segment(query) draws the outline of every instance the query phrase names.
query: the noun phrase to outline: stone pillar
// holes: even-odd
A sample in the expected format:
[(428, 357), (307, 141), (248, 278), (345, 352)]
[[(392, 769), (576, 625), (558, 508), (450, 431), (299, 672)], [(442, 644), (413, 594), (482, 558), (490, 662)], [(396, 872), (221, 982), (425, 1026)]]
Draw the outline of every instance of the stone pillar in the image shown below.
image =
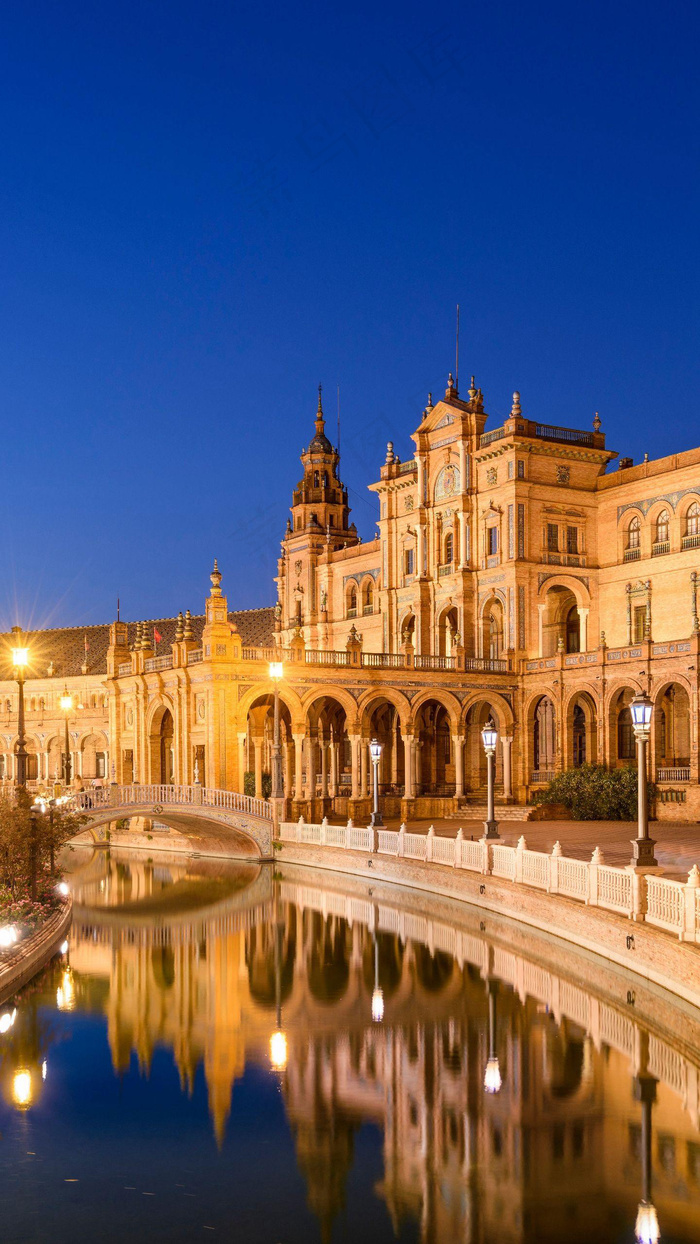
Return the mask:
[[(246, 732), (238, 731), (238, 789), (242, 794), (244, 787), (244, 776), (246, 769), (246, 744), (247, 736)], [(188, 773), (193, 765), (193, 761), (190, 757), (188, 760)], [(200, 774), (200, 780), (204, 780), (204, 775)]]
[(461, 799), (464, 795), (464, 740), (460, 734), (456, 733), (452, 737), (452, 744), (454, 752), (455, 764), (455, 796)]
[(415, 760), (414, 756), (415, 742), (413, 735), (407, 734), (404, 738), (405, 760), (405, 797), (411, 800), (415, 795)]
[(361, 747), (360, 758), (361, 764), (360, 775), (361, 797), (365, 797), (368, 793), (368, 742), (363, 738), (361, 741)]
[(294, 797), (296, 801), (301, 801), (303, 797), (302, 783), (303, 763), (303, 748), (304, 734), (293, 734), (295, 771), (294, 782)]
[(351, 797), (357, 800), (360, 796), (360, 762), (359, 751), (361, 744), (360, 736), (356, 735), (350, 735), (351, 751), (352, 780), (351, 787)]
[(393, 786), (398, 786), (398, 780), (399, 734), (399, 724), (397, 720), (395, 727), (391, 732), (390, 778), (390, 781)]
[(503, 753), (503, 775), (504, 795), (506, 799), (512, 799), (512, 736), (503, 736), (501, 740)]
[(319, 734), (319, 744), (321, 751), (321, 797), (326, 800), (329, 794), (328, 787), (328, 744), (323, 734)]
[(543, 649), (544, 639), (544, 615), (546, 608), (546, 602), (538, 603), (538, 655), (541, 659), (544, 655)]
[(254, 796), (259, 799), (263, 798), (262, 783), (263, 759), (263, 739), (258, 736), (253, 737), (254, 753), (255, 794)]
[(307, 787), (306, 796), (308, 800), (313, 800), (316, 796), (316, 740), (313, 734), (309, 734), (306, 739), (307, 755)]
[(338, 744), (332, 736), (329, 747), (330, 753), (330, 779), (329, 796), (332, 798), (338, 794)]
[(584, 653), (588, 650), (588, 640), (587, 633), (589, 609), (578, 606), (579, 628), (579, 647), (581, 652)]
[(467, 564), (467, 541), (466, 537), (467, 527), (467, 514), (463, 511), (458, 514), (459, 534), (459, 569), (464, 569)]

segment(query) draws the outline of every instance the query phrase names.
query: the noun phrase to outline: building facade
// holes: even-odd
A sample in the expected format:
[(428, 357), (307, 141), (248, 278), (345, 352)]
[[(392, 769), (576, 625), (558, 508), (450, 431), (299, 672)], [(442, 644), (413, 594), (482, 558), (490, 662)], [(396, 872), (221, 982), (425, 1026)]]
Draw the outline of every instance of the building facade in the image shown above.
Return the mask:
[[(451, 376), (443, 399), (428, 402), (413, 437), (414, 455), (401, 463), (390, 442), (377, 482), (376, 538), (362, 541), (351, 519), (338, 453), (326, 435), (320, 392), (313, 436), (305, 452), (278, 563), (276, 607), (231, 614), (215, 565), (204, 615), (31, 635), (32, 665), (26, 688), (32, 772), (38, 782), (60, 777), (62, 721), (54, 706), (65, 682), (83, 705), (71, 723), (76, 775), (119, 781), (191, 783), (268, 793), (274, 696), (267, 662), (282, 659), (281, 732), (287, 816), (362, 818), (370, 809), (371, 766), (367, 745), (375, 735), (383, 745), (379, 779), (387, 813), (403, 817), (450, 815), (483, 802), (486, 766), (479, 732), (490, 717), (498, 726), (497, 786), (501, 803), (523, 803), (558, 770), (592, 761), (616, 767), (635, 763), (629, 703), (638, 690), (648, 690), (654, 703), (651, 747), (660, 816), (693, 819), (700, 815), (697, 708), (700, 631), (698, 600), (700, 534), (700, 448), (635, 466), (608, 449), (597, 414), (591, 431), (541, 424), (524, 414), (517, 392), (508, 417), (491, 427), (475, 380), (463, 400)], [(6, 666), (0, 688), (1, 771), (11, 779), (16, 738), (16, 690)]]

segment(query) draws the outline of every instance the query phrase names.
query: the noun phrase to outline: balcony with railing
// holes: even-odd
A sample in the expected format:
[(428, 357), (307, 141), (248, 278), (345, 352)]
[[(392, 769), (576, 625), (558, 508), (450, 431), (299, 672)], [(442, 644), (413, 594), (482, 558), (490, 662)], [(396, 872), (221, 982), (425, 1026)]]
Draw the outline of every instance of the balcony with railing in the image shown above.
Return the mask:
[(698, 548), (700, 547), (700, 534), (687, 534), (682, 539), (682, 550)]
[(132, 663), (130, 659), (129, 661), (121, 663), (117, 668), (117, 677), (123, 677), (131, 674), (132, 670)]
[(451, 563), (446, 563), (438, 567), (438, 577), (441, 578), (448, 576), (454, 573), (455, 567), (454, 562), (449, 562)]
[(561, 443), (584, 448), (605, 448), (605, 437), (602, 433), (545, 424), (520, 418), (516, 418), (503, 425), (482, 434), (479, 443), (479, 448), (484, 448), (495, 442), (508, 436), (525, 437)]
[(652, 556), (656, 556), (668, 554), (670, 551), (670, 540), (664, 540), (662, 541), (658, 541), (653, 544), (651, 550)]
[(623, 561), (628, 562), (639, 560), (641, 556), (641, 550), (639, 546), (634, 547), (630, 547), (624, 550)]
[(203, 662), (203, 648), (198, 650), (192, 650), (187, 653), (187, 664), (188, 666)]
[(144, 671), (147, 673), (170, 669), (173, 667), (173, 656), (171, 654), (158, 657), (148, 658), (144, 664)]
[(691, 771), (689, 766), (678, 766), (676, 767), (662, 767), (657, 769), (657, 782), (662, 783), (674, 782), (685, 783), (689, 783), (691, 779)]

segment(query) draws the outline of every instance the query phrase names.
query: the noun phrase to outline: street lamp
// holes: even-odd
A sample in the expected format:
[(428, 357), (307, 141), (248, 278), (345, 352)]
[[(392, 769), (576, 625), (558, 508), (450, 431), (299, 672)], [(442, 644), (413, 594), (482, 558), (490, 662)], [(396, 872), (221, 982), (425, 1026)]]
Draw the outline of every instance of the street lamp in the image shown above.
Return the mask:
[(635, 1237), (638, 1244), (659, 1244), (660, 1232), (656, 1210), (651, 1200), (651, 1184), (652, 1108), (656, 1098), (656, 1079), (648, 1074), (640, 1074), (637, 1078), (635, 1086), (635, 1094), (641, 1103), (641, 1148), (642, 1170), (642, 1198), (639, 1204), (635, 1225)]
[(496, 1094), (501, 1090), (502, 1082), (499, 1060), (496, 1051), (497, 1019), (496, 1007), (497, 981), (489, 980), (488, 985), (488, 1019), (489, 1041), (489, 1053), (484, 1076), (484, 1090), (490, 1094)]
[[(273, 801), (280, 801), (284, 799), (284, 794), (280, 732), (280, 715), (279, 684), (284, 672), (283, 663), (279, 661), (274, 661), (269, 663), (269, 674), (274, 686), (274, 725), (272, 755), (272, 775), (271, 796)], [(279, 815), (279, 803), (276, 803), (277, 812)]]
[(278, 1072), (284, 1071), (288, 1058), (288, 1044), (286, 1035), (282, 1028), (281, 1003), (281, 976), (284, 923), (280, 909), (279, 892), (278, 884), (275, 893), (275, 932), (274, 953), (275, 975), (276, 1027), (270, 1038), (270, 1060), (272, 1068)]
[(65, 715), (65, 732), (64, 737), (65, 759), (65, 784), (67, 788), (71, 785), (71, 764), (69, 730), (69, 716), (73, 708), (73, 698), (66, 686), (64, 692), (60, 697), (60, 706)]
[(28, 649), (23, 643), (21, 628), (15, 625), (12, 629), (13, 642), (11, 650), (12, 654), (12, 663), (19, 690), (18, 701), (18, 737), (16, 757), (16, 783), (18, 788), (22, 789), (26, 787), (27, 756), (25, 731), (24, 686), (25, 670), (28, 664)]
[(496, 728), (490, 719), (481, 732), (482, 740), (487, 759), (487, 819), (484, 825), (486, 839), (496, 839), (500, 838), (498, 822), (495, 820), (494, 801), (495, 755), (498, 736)]
[(654, 841), (649, 837), (647, 779), (647, 751), (653, 707), (652, 701), (646, 693), (640, 692), (635, 696), (630, 705), (630, 710), (637, 746), (638, 790), (638, 824), (637, 837), (633, 843), (633, 851), (632, 866), (654, 867), (658, 864), (654, 854)]
[(370, 823), (372, 828), (382, 827), (384, 825), (379, 808), (379, 765), (383, 748), (381, 743), (375, 738), (369, 743), (369, 749), (373, 767), (373, 810)]

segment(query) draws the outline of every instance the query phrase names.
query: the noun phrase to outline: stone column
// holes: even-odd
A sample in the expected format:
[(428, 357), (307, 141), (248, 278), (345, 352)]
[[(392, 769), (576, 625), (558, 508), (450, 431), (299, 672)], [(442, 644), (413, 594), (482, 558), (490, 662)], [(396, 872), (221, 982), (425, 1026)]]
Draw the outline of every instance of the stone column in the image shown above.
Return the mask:
[(259, 799), (263, 798), (262, 783), (263, 759), (263, 739), (258, 736), (253, 737), (254, 753), (255, 794), (254, 796)]
[(587, 629), (588, 623), (589, 608), (585, 608), (578, 606), (579, 626), (579, 649), (584, 654), (588, 649)]
[(398, 786), (398, 765), (399, 743), (399, 724), (398, 720), (391, 732), (390, 780), (393, 786)]
[(294, 797), (296, 801), (301, 801), (303, 797), (302, 780), (303, 768), (303, 748), (304, 734), (293, 734), (295, 774), (294, 779)]
[(467, 525), (467, 514), (463, 511), (458, 514), (459, 536), (459, 568), (464, 569), (467, 564), (467, 541), (466, 537)]
[(331, 798), (335, 797), (338, 792), (338, 744), (332, 736), (329, 747), (330, 749), (330, 783), (329, 794)]
[(464, 794), (464, 740), (460, 734), (456, 733), (452, 737), (452, 744), (454, 752), (455, 764), (455, 796), (460, 799)]
[[(246, 769), (246, 744), (247, 736), (246, 732), (238, 732), (238, 789), (242, 794), (244, 787), (244, 776)], [(188, 773), (194, 761), (188, 757)], [(200, 774), (200, 781), (204, 780), (205, 775)]]
[(312, 800), (316, 798), (316, 740), (312, 734), (308, 734), (306, 739), (307, 755), (307, 790), (306, 795), (307, 799)]
[(360, 775), (361, 797), (365, 797), (368, 792), (368, 742), (363, 738), (361, 741), (361, 747), (360, 758), (361, 764)]
[(543, 649), (544, 637), (544, 615), (546, 608), (546, 602), (538, 603), (538, 655), (541, 659), (544, 655)]
[(512, 736), (503, 736), (501, 740), (503, 753), (503, 775), (504, 795), (506, 799), (512, 798)]
[(324, 736), (321, 734), (319, 737), (319, 744), (321, 751), (321, 797), (324, 799), (328, 798), (328, 745)]
[(357, 800), (360, 796), (360, 762), (359, 751), (361, 744), (360, 736), (350, 734), (352, 779), (351, 784), (351, 797)]
[(414, 798), (415, 792), (415, 785), (414, 778), (415, 770), (414, 747), (415, 741), (413, 735), (407, 734), (404, 737), (405, 765), (405, 796), (408, 800)]

